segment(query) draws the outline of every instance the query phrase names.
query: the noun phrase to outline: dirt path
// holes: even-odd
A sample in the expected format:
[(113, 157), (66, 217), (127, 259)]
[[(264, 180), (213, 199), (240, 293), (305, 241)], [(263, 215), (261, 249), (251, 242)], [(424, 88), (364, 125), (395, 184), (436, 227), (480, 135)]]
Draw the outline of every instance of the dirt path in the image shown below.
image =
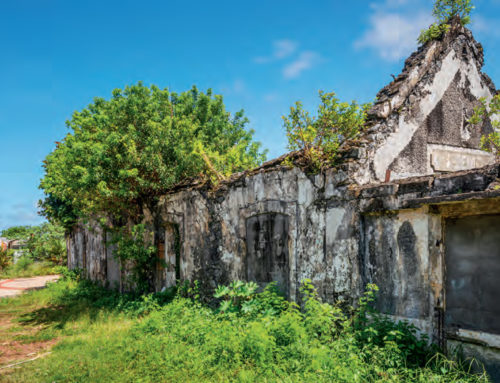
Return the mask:
[(52, 282), (56, 280), (61, 276), (57, 275), (50, 275), (48, 276), (39, 276), (35, 277), (25, 278), (8, 279), (0, 280), (0, 298), (6, 297), (10, 297), (15, 296), (21, 294), (24, 290), (38, 289), (43, 288), (48, 282)]

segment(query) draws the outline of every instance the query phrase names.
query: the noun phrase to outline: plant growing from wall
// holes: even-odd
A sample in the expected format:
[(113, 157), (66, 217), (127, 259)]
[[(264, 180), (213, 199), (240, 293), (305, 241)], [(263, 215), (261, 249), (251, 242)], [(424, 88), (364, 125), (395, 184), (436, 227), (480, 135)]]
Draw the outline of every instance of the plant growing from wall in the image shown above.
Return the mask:
[(422, 31), (417, 40), (422, 45), (430, 41), (441, 38), (450, 28), (453, 19), (458, 19), (462, 25), (466, 25), (470, 23), (470, 14), (474, 7), (471, 0), (436, 0), (433, 9), (433, 15), (437, 20), (427, 29)]
[(473, 114), (468, 122), (474, 125), (479, 125), (486, 119), (490, 120), (494, 131), (487, 135), (481, 137), (481, 146), (483, 150), (493, 153), (500, 159), (500, 121), (497, 119), (500, 115), (500, 94), (496, 94), (489, 103), (485, 98), (480, 98), (481, 105), (475, 108)]
[(316, 116), (312, 116), (303, 107), (302, 102), (297, 102), (290, 109), (289, 116), (283, 116), (283, 121), (287, 134), (289, 150), (302, 150), (308, 166), (314, 171), (318, 171), (335, 164), (339, 148), (344, 141), (358, 137), (362, 130), (366, 120), (366, 113), (371, 104), (359, 104), (354, 101), (350, 103), (340, 101), (334, 92), (327, 93), (319, 91), (320, 102)]

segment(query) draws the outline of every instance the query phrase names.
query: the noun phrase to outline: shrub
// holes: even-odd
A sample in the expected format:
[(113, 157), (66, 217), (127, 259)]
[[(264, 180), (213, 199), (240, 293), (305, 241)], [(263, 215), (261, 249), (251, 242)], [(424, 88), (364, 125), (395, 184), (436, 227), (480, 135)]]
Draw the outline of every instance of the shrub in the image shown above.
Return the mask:
[(302, 150), (306, 163), (314, 172), (336, 164), (338, 151), (343, 142), (358, 137), (362, 130), (366, 119), (366, 113), (371, 104), (359, 104), (354, 101), (350, 103), (340, 101), (333, 92), (327, 93), (320, 91), (319, 95), (321, 102), (318, 108), (317, 116), (312, 116), (304, 110), (301, 101), (290, 108), (290, 114), (282, 117), (287, 134), (289, 150)]
[(461, 25), (467, 25), (471, 22), (470, 14), (474, 7), (472, 4), (472, 0), (436, 0), (433, 9), (433, 15), (437, 21), (431, 25), (428, 29), (421, 32), (417, 40), (420, 44), (424, 44), (430, 41), (441, 38), (450, 29), (453, 18), (459, 21)]
[(483, 150), (493, 153), (500, 159), (500, 121), (497, 119), (500, 114), (500, 94), (496, 94), (488, 104), (486, 98), (481, 98), (480, 101), (481, 105), (475, 108), (473, 114), (468, 122), (474, 125), (478, 125), (484, 122), (485, 119), (490, 119), (494, 132), (481, 137), (481, 146)]
[(269, 283), (261, 293), (257, 293), (259, 286), (254, 282), (233, 281), (229, 286), (218, 286), (215, 292), (214, 297), (222, 300), (217, 311), (222, 314), (229, 314), (244, 315), (252, 317), (263, 315), (275, 315), (282, 311), (286, 306), (285, 299), (279, 292), (275, 283)]
[(9, 249), (5, 249), (0, 246), (0, 271), (4, 270), (12, 264), (13, 258), (13, 251)]

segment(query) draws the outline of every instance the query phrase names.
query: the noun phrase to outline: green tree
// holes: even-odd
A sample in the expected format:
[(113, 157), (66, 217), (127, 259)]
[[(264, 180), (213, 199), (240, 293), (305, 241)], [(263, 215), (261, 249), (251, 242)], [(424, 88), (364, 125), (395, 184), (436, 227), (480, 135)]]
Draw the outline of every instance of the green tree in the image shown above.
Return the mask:
[(62, 226), (51, 223), (44, 223), (40, 225), (33, 227), (26, 243), (26, 248), (32, 259), (40, 261), (49, 261), (56, 264), (63, 264), (66, 257), (66, 250), (65, 231)]
[(3, 230), (1, 236), (12, 239), (22, 240), (22, 246), (27, 256), (33, 260), (40, 261), (49, 261), (58, 264), (62, 264), (66, 257), (66, 253), (65, 230), (62, 226), (52, 223), (45, 222), (37, 226), (14, 226), (7, 229)]
[(436, 19), (436, 22), (431, 25), (428, 29), (422, 31), (418, 38), (418, 42), (421, 44), (425, 44), (429, 41), (441, 38), (450, 28), (453, 19), (456, 19), (460, 21), (461, 25), (467, 25), (471, 22), (470, 14), (474, 8), (471, 0), (436, 0), (433, 9), (433, 15)]
[(337, 158), (338, 150), (342, 143), (347, 140), (356, 138), (362, 130), (366, 119), (366, 113), (371, 104), (359, 104), (354, 101), (350, 103), (340, 101), (333, 92), (327, 93), (320, 91), (319, 95), (321, 102), (318, 108), (317, 116), (311, 116), (309, 112), (304, 109), (301, 102), (297, 102), (290, 109), (290, 114), (282, 117), (287, 134), (289, 150), (302, 150), (308, 166), (314, 171), (320, 170), (334, 164)]
[(179, 94), (154, 86), (148, 87), (140, 83), (121, 89), (114, 90), (111, 99), (96, 98), (87, 108), (75, 113), (67, 123), (70, 132), (44, 160), (45, 173), (40, 185), (47, 197), (41, 203), (42, 213), (50, 219), (55, 219), (67, 226), (73, 224), (77, 218), (100, 215), (124, 220), (131, 218), (136, 222), (144, 206), (152, 206), (163, 193), (176, 184), (196, 177), (206, 181), (217, 182), (232, 173), (259, 165), (265, 158), (265, 152), (260, 151), (260, 144), (253, 141), (253, 131), (245, 129), (248, 121), (242, 110), (232, 115), (225, 109), (222, 96), (212, 94), (211, 89), (204, 93), (195, 88)]
[(25, 226), (13, 226), (3, 230), (0, 235), (2, 237), (3, 237), (14, 240), (15, 239), (27, 239), (32, 231), (33, 231), (33, 227), (28, 225), (23, 225)]

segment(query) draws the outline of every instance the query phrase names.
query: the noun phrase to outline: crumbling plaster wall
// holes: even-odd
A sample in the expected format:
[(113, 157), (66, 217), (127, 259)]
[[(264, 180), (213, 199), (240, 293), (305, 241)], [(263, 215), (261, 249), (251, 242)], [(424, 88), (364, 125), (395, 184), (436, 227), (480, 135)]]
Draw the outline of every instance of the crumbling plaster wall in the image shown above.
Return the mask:
[(396, 211), (388, 214), (372, 213), (366, 214), (363, 219), (364, 231), (362, 258), (362, 268), (363, 280), (367, 283), (375, 283), (380, 289), (377, 302), (377, 308), (382, 312), (400, 319), (404, 319), (413, 323), (435, 341), (440, 340), (439, 323), (441, 319), (443, 283), (442, 242), (442, 233), (441, 216), (429, 212), (429, 208), (426, 206), (421, 208)]
[(480, 136), (492, 132), (491, 121), (486, 121), (479, 127), (471, 126), (467, 121), (481, 97), (489, 101), (496, 92), (493, 82), (481, 71), (484, 62), (482, 47), (474, 40), (470, 31), (456, 24), (443, 40), (434, 41), (421, 48), (406, 60), (402, 73), (390, 84), (379, 92), (377, 100), (369, 114), (370, 127), (355, 176), (356, 181), (360, 184), (379, 182), (389, 179), (399, 179), (421, 175), (478, 168), (494, 162), (494, 157), (480, 150)]
[(108, 278), (117, 280), (118, 278), (114, 275), (112, 267), (108, 267), (108, 263), (113, 263), (113, 260), (110, 261), (108, 255), (107, 243), (102, 228), (98, 225), (89, 224), (85, 225), (81, 224), (74, 227), (72, 232), (66, 238), (67, 243), (68, 265), (69, 269), (83, 269), (87, 277), (93, 280), (100, 281), (106, 281)]
[(181, 277), (187, 279), (199, 279), (212, 289), (218, 284), (238, 279), (246, 279), (248, 265), (247, 258), (247, 219), (258, 215), (276, 213), (288, 216), (287, 252), (289, 259), (288, 281), (290, 285), (289, 294), (291, 299), (295, 299), (301, 279), (309, 278), (313, 280), (323, 296), (329, 300), (340, 297), (351, 297), (353, 291), (358, 291), (361, 283), (358, 270), (358, 218), (354, 202), (342, 203), (343, 192), (337, 189), (338, 174), (331, 172), (326, 175), (309, 177), (298, 168), (289, 169), (285, 167), (267, 172), (261, 172), (247, 176), (212, 195), (207, 191), (191, 190), (164, 197), (160, 204), (160, 217), (166, 224), (172, 216), (182, 217), (184, 240), (181, 245)]

